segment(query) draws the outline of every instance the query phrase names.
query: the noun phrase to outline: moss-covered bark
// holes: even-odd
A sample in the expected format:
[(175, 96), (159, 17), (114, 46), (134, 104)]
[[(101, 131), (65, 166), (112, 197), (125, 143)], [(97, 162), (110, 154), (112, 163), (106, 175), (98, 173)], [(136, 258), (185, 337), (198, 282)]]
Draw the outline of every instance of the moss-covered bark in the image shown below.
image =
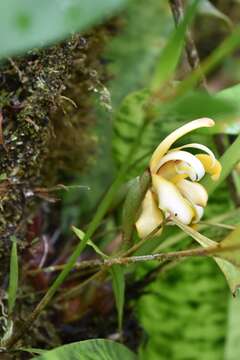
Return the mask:
[(2, 285), (8, 271), (11, 242), (11, 236), (17, 236), (19, 249), (23, 249), (26, 244), (27, 225), (38, 203), (38, 188), (56, 184), (58, 180), (58, 169), (72, 168), (75, 166), (77, 171), (82, 167), (86, 158), (86, 149), (92, 141), (88, 133), (88, 128), (93, 116), (90, 110), (90, 97), (92, 90), (101, 91), (99, 53), (104, 42), (105, 30), (98, 31), (85, 37), (77, 35), (70, 40), (49, 48), (40, 50), (33, 50), (25, 56), (12, 59), (6, 59), (0, 66), (0, 143), (1, 149), (0, 168), (0, 280)]

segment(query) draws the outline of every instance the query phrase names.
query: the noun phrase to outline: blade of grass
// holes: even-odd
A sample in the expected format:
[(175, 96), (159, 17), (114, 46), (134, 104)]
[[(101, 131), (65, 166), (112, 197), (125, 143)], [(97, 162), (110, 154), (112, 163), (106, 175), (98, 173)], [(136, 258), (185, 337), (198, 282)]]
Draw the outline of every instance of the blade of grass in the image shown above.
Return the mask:
[(9, 277), (8, 296), (8, 314), (11, 315), (14, 309), (15, 304), (16, 300), (18, 285), (18, 263), (17, 244), (17, 240), (15, 236), (11, 237), (12, 244), (10, 260), (10, 273)]
[(173, 74), (175, 70), (182, 52), (184, 46), (184, 42), (187, 29), (193, 19), (195, 13), (199, 2), (195, 0), (189, 7), (183, 20), (177, 27), (170, 38), (165, 47), (161, 53), (156, 66), (152, 79), (150, 83), (150, 88), (153, 93), (158, 90), (159, 90), (161, 86), (169, 80)]
[(124, 270), (122, 266), (120, 265), (114, 265), (110, 270), (110, 271), (112, 278), (113, 289), (114, 293), (116, 306), (118, 314), (118, 327), (120, 334), (122, 330), (123, 317), (123, 313), (125, 297), (125, 283)]
[(179, 96), (185, 93), (196, 86), (203, 74), (205, 75), (208, 73), (217, 65), (228, 55), (232, 52), (239, 46), (240, 42), (240, 26), (237, 26), (231, 34), (230, 36), (226, 38), (218, 48), (202, 63), (200, 68), (198, 68), (194, 71), (185, 80), (181, 82), (179, 86), (177, 87), (175, 95)]

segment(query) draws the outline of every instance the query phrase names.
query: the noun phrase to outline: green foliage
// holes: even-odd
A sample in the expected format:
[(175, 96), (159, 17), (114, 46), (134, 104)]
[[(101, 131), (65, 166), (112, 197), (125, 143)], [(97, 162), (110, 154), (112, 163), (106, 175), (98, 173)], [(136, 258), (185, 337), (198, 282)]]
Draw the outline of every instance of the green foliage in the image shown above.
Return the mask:
[(228, 297), (229, 293), (224, 278), (212, 260), (208, 259), (195, 259), (193, 260), (188, 260), (168, 271), (164, 276), (156, 280), (147, 290), (147, 294), (142, 297), (138, 304), (138, 314), (147, 334), (148, 342), (143, 346), (141, 359), (158, 360), (172, 359), (177, 360), (184, 360), (188, 359), (201, 360), (217, 360), (222, 359), (224, 348), (227, 320)]
[(11, 242), (12, 240), (12, 245), (10, 261), (9, 283), (8, 290), (8, 314), (12, 314), (15, 304), (17, 295), (18, 283), (18, 264), (17, 243), (17, 239), (13, 236), (12, 235)]
[(133, 180), (127, 193), (123, 207), (122, 226), (124, 247), (130, 247), (131, 238), (133, 233), (134, 225), (137, 219), (137, 215), (143, 199), (149, 187), (151, 182), (151, 178), (149, 172), (145, 171), (143, 175)]
[(184, 18), (174, 31), (160, 55), (159, 59), (157, 59), (154, 71), (153, 76), (150, 82), (150, 89), (154, 92), (160, 89), (167, 81), (171, 79), (173, 75), (179, 61), (180, 56), (183, 50), (184, 41), (187, 28), (190, 24), (197, 9), (198, 1), (195, 0), (186, 12)]
[(208, 0), (201, 0), (200, 3), (198, 11), (200, 14), (213, 17), (221, 20), (225, 22), (225, 23), (228, 27), (232, 28), (233, 24), (230, 18), (224, 14), (224, 13), (219, 10)]
[[(105, 258), (109, 257), (101, 251), (96, 244), (92, 242), (93, 241), (89, 239), (87, 242), (87, 246), (88, 245), (93, 248), (95, 252), (99, 255), (104, 258)], [(85, 234), (82, 230), (77, 228), (73, 226), (72, 225), (72, 229), (76, 236), (81, 240), (83, 240), (85, 236)]]
[(113, 265), (110, 271), (112, 278), (112, 282), (115, 299), (116, 306), (118, 314), (118, 323), (119, 331), (123, 330), (122, 329), (123, 317), (123, 313), (125, 297), (125, 283), (124, 270), (123, 266), (119, 265)]
[[(33, 314), (27, 320), (27, 325), (46, 306), (73, 268), (75, 263), (86, 246), (91, 246), (97, 254), (104, 258), (108, 257), (90, 240), (100, 225), (114, 199), (116, 192), (125, 179), (141, 174), (146, 167), (152, 150), (166, 135), (184, 122), (203, 116), (213, 117), (217, 122), (216, 129), (203, 132), (202, 138), (205, 143), (212, 142), (213, 131), (217, 133), (238, 134), (240, 129), (238, 122), (240, 112), (239, 99), (240, 89), (239, 85), (214, 95), (192, 90), (202, 76), (198, 70), (181, 84), (171, 83), (163, 87), (173, 76), (182, 54), (186, 30), (195, 12), (198, 1), (194, 1), (184, 20), (166, 41), (169, 33), (173, 26), (173, 21), (169, 19), (168, 2), (156, 0), (131, 0), (124, 14), (125, 29), (121, 32), (122, 23), (118, 24), (120, 33), (110, 44), (105, 55), (114, 61), (108, 66), (114, 78), (110, 86), (114, 108), (124, 99), (114, 119), (112, 144), (116, 163), (120, 168), (116, 178), (106, 195), (100, 203), (85, 233), (73, 226), (73, 230), (80, 240), (63, 270), (53, 283)], [(227, 304), (228, 294), (225, 282), (213, 261), (204, 258), (184, 262), (172, 270), (163, 278), (158, 278), (147, 288), (147, 292), (138, 302), (138, 313), (142, 324), (149, 336), (148, 344), (142, 346), (142, 359), (205, 360), (217, 360), (222, 358), (225, 351), (226, 360), (239, 359), (239, 348), (235, 345), (239, 334), (236, 328), (233, 313), (239, 309), (237, 302), (231, 303), (229, 321)], [(8, 4), (0, 3), (0, 30), (2, 35), (0, 55), (6, 55), (27, 50), (34, 46), (44, 45), (67, 36), (72, 32), (86, 29), (89, 25), (97, 23), (123, 5), (125, 0), (88, 1), (68, 0), (40, 1), (37, 6), (30, 0), (10, 0)], [(36, 359), (42, 360), (63, 359), (136, 359), (135, 355), (121, 345), (110, 341), (97, 339), (66, 345), (45, 353)], [(113, 176), (112, 165), (109, 153), (110, 145), (110, 122), (102, 125), (101, 134), (109, 144), (106, 152), (101, 152), (95, 167), (101, 171), (91, 170), (79, 183), (90, 182), (93, 189), (86, 201), (79, 202), (83, 216), (95, 206), (106, 187), (105, 175), (100, 178), (102, 168), (110, 172), (109, 179)], [(147, 186), (142, 188), (138, 178), (132, 182), (125, 204), (122, 224), (126, 239), (131, 237), (135, 219)], [(118, 316), (119, 330), (122, 331), (123, 313), (125, 298), (125, 277), (123, 266), (115, 265), (110, 270)], [(234, 49), (239, 43), (239, 27), (224, 43), (203, 65), (203, 71), (208, 72)], [(223, 156), (223, 172), (219, 182), (214, 185), (205, 179), (205, 184), (210, 192), (222, 183), (239, 159), (239, 137)], [(12, 313), (16, 299), (18, 280), (17, 242), (13, 240), (8, 297), (9, 303), (9, 313)], [(222, 194), (218, 187), (211, 198), (212, 205), (205, 212), (210, 218), (216, 210), (220, 212), (229, 210), (230, 202), (225, 188)], [(176, 235), (175, 229), (171, 229), (160, 238), (153, 239), (141, 249), (138, 253), (150, 253), (165, 240), (169, 240)], [(229, 24), (228, 19), (207, 1), (202, 1), (201, 11), (222, 19)], [(223, 346), (227, 337), (226, 352)], [(87, 202), (91, 197), (91, 205)], [(100, 114), (105, 121), (105, 115)], [(115, 214), (111, 216), (111, 222)]]
[(69, 360), (67, 359), (76, 360), (80, 360), (78, 359), (87, 360), (117, 360), (121, 359), (128, 360), (136, 360), (135, 354), (133, 353), (124, 346), (116, 342), (111, 341), (109, 340), (98, 339), (94, 340), (88, 340), (70, 344), (68, 345), (62, 346), (53, 350), (46, 352), (42, 355), (33, 359), (40, 360)]
[[(143, 124), (146, 119), (145, 108), (149, 100), (149, 90), (141, 90), (130, 94), (124, 99), (119, 109), (116, 114), (114, 121), (113, 151), (118, 164), (122, 164), (129, 150), (129, 148), (133, 142), (135, 138), (135, 133)], [(137, 174), (141, 168), (142, 171), (142, 163), (140, 169), (137, 160), (143, 156), (147, 151), (151, 150), (151, 145), (153, 141), (153, 128), (150, 123), (144, 134), (141, 146), (137, 150), (133, 157), (134, 166), (132, 167), (131, 176), (132, 178), (133, 172)]]
[[(213, 95), (197, 91), (193, 91), (181, 97), (166, 103), (160, 103), (151, 108), (153, 118), (150, 123), (144, 134), (142, 145), (134, 155), (133, 165), (129, 174), (132, 177), (142, 172), (146, 167), (151, 153), (165, 135), (177, 128), (187, 121), (197, 118), (207, 116), (214, 118), (217, 126), (207, 131), (201, 130), (201, 133), (211, 135), (214, 133), (222, 132), (231, 133), (232, 129), (238, 129), (238, 124), (239, 104), (238, 100), (239, 86), (235, 86)], [(115, 158), (118, 164), (121, 164), (134, 138), (134, 133), (141, 125), (144, 119), (147, 103), (149, 100), (149, 93), (146, 89), (141, 91), (132, 93), (124, 99), (115, 118), (114, 125), (113, 150)]]
[(33, 47), (45, 45), (65, 37), (76, 31), (80, 31), (85, 30), (88, 26), (99, 22), (105, 17), (110, 15), (124, 4), (125, 0), (99, 0), (95, 1), (81, 0), (54, 0), (50, 1), (46, 0), (42, 0), (37, 4), (31, 0), (8, 0), (8, 2), (1, 1), (0, 6), (0, 55), (5, 56), (29, 49)]
[(240, 357), (240, 344), (239, 340), (240, 336), (239, 318), (240, 314), (240, 299), (239, 294), (238, 296), (234, 298), (232, 296), (229, 300), (228, 311), (228, 320), (226, 336), (226, 342), (224, 354), (224, 359), (227, 360), (238, 360)]
[(174, 24), (169, 11), (169, 7), (167, 1), (151, 0), (133, 0), (129, 2), (124, 14), (124, 21), (119, 24), (119, 34), (108, 44), (105, 56), (113, 60), (108, 67), (109, 72), (113, 75), (113, 79), (110, 83), (110, 90), (112, 99), (114, 106), (119, 104), (125, 96), (134, 91), (144, 88), (150, 80), (152, 76), (152, 70), (161, 50), (166, 42), (170, 32), (174, 29)]

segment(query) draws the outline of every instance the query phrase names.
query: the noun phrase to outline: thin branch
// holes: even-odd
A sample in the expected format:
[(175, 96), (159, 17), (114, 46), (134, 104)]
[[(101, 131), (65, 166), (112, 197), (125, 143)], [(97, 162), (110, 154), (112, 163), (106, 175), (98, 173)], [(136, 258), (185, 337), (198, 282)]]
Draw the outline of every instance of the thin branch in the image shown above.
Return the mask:
[[(198, 52), (191, 32), (189, 28), (186, 34), (185, 45), (185, 49), (189, 65), (192, 70), (194, 70), (200, 68), (200, 60)], [(184, 8), (182, 2), (182, 0), (169, 0), (169, 2), (173, 16), (176, 26), (177, 26), (179, 22), (183, 19), (184, 15)], [(208, 91), (207, 84), (204, 74), (202, 72), (201, 80), (201, 84), (204, 89)]]
[(145, 255), (124, 257), (119, 257), (103, 259), (98, 259), (83, 261), (78, 264), (78, 269), (82, 269), (100, 267), (111, 267), (116, 264), (121, 265), (126, 265), (134, 263), (150, 261), (155, 261), (153, 260), (162, 261), (173, 259), (178, 259), (186, 257), (201, 256), (208, 256), (214, 254), (214, 255), (219, 252), (222, 252), (239, 249), (239, 245), (236, 246), (222, 247), (218, 244), (215, 246), (210, 246), (206, 248), (198, 247), (199, 248), (171, 252), (165, 253), (161, 253)]

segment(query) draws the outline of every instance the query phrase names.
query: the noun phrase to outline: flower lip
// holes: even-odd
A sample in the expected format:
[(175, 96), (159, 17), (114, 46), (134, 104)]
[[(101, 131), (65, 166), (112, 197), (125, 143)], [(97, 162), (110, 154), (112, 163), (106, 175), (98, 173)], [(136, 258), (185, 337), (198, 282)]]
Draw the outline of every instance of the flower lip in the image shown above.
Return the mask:
[(158, 146), (155, 150), (151, 158), (150, 163), (150, 169), (151, 173), (156, 173), (158, 170), (158, 164), (161, 159), (164, 155), (169, 150), (173, 143), (177, 141), (179, 138), (188, 133), (196, 129), (203, 127), (212, 127), (215, 123), (212, 119), (208, 118), (201, 118), (192, 121), (188, 123), (177, 129), (167, 136)]

